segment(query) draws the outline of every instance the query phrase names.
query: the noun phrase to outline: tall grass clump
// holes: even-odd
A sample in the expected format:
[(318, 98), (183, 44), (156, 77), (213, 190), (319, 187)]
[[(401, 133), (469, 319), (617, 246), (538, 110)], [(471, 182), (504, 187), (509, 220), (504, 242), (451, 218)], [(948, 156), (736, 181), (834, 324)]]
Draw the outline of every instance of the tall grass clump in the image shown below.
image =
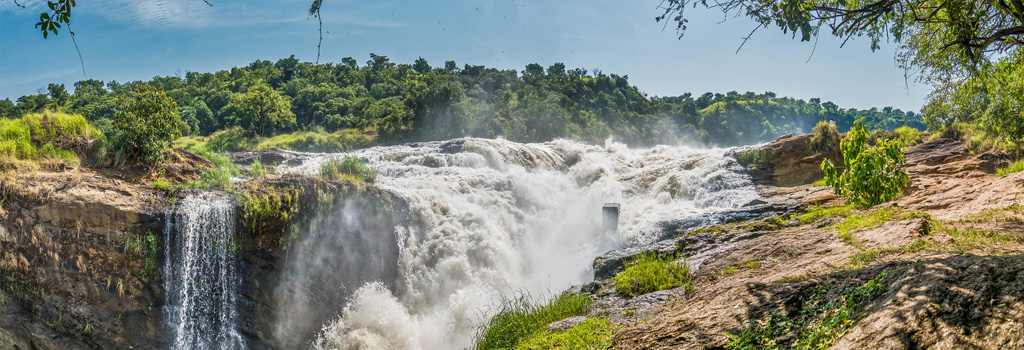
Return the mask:
[(908, 147), (916, 145), (921, 143), (923, 139), (922, 133), (917, 129), (906, 126), (901, 126), (903, 127), (898, 128), (893, 131), (896, 136), (896, 140), (904, 147)]
[(211, 162), (212, 166), (200, 172), (200, 179), (190, 183), (190, 187), (221, 190), (231, 190), (231, 178), (237, 176), (241, 176), (241, 170), (232, 162), (230, 158), (222, 154), (215, 153), (205, 149), (197, 149), (193, 152), (203, 157)]
[(597, 318), (590, 318), (561, 333), (544, 330), (527, 339), (516, 346), (514, 350), (536, 350), (559, 349), (610, 349), (614, 344), (613, 338), (615, 327), (610, 321)]
[(539, 333), (545, 331), (545, 327), (550, 323), (577, 316), (585, 315), (590, 312), (592, 302), (589, 296), (577, 294), (564, 293), (545, 303), (538, 303), (528, 295), (524, 294), (514, 298), (502, 300), (499, 310), (484, 326), (477, 336), (475, 350), (503, 349), (514, 349), (522, 342)]
[(833, 152), (838, 151), (841, 139), (841, 136), (834, 124), (827, 121), (819, 121), (814, 127), (812, 131), (812, 135), (808, 140), (808, 148), (813, 152)]
[(78, 165), (80, 156), (88, 156), (104, 146), (105, 138), (103, 134), (88, 124), (84, 117), (80, 115), (49, 111), (27, 114), (18, 119), (0, 119), (0, 158), (8, 162), (24, 161), (33, 162), (43, 160), (53, 160), (70, 165)]
[(626, 297), (631, 297), (656, 291), (686, 286), (688, 293), (692, 285), (689, 268), (685, 261), (677, 262), (677, 255), (661, 257), (654, 253), (647, 253), (637, 257), (628, 263), (626, 269), (615, 277), (616, 293)]
[(321, 176), (329, 179), (338, 180), (345, 180), (359, 182), (373, 182), (378, 174), (376, 170), (370, 167), (362, 160), (353, 156), (345, 156), (340, 158), (330, 158), (322, 163), (320, 171)]

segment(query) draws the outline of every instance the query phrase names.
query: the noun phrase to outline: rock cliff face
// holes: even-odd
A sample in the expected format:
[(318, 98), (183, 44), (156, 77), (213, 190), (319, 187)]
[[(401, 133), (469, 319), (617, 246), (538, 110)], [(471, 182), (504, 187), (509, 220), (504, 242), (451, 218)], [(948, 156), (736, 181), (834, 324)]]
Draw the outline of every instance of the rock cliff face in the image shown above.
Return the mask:
[(147, 268), (141, 245), (147, 235), (159, 235), (162, 228), (155, 204), (160, 200), (147, 190), (132, 184), (91, 173), (39, 174), (13, 176), (0, 180), (0, 249), (2, 253), (0, 276), (0, 349), (35, 349), (123, 348), (129, 344), (155, 348), (163, 343), (162, 323), (157, 315), (162, 292), (157, 284), (151, 282), (157, 278), (152, 268)]
[[(735, 226), (718, 225), (706, 230), (728, 244), (691, 245), (684, 255), (701, 258), (700, 264), (691, 264), (694, 282), (691, 294), (680, 288), (631, 298), (621, 298), (612, 291), (613, 280), (600, 281), (588, 287), (604, 314), (623, 326), (615, 335), (618, 349), (721, 349), (742, 334), (771, 334), (785, 346), (808, 335), (773, 322), (770, 317), (788, 317), (793, 320), (826, 307), (810, 300), (836, 300), (865, 285), (876, 287), (874, 297), (855, 303), (853, 325), (827, 344), (832, 349), (911, 349), (932, 348), (955, 349), (1012, 349), (1024, 347), (1024, 333), (1019, 331), (1024, 323), (1024, 218), (1024, 172), (994, 177), (994, 168), (1006, 163), (1001, 154), (971, 155), (958, 140), (942, 139), (906, 149), (911, 184), (903, 198), (866, 210), (839, 211), (817, 217), (788, 218), (789, 225), (771, 231), (750, 233)], [(821, 157), (782, 156), (760, 168), (754, 167), (765, 194), (801, 201), (799, 206), (810, 209), (812, 204), (837, 205), (844, 203), (828, 190), (808, 184), (820, 175), (802, 175), (788, 169), (802, 169), (809, 173)], [(801, 143), (798, 137), (785, 137), (763, 147), (783, 154)], [(677, 250), (667, 246), (654, 245), (653, 251)]]
[(747, 167), (755, 182), (761, 184), (787, 187), (808, 184), (822, 178), (824, 174), (820, 167), (823, 160), (830, 159), (838, 165), (843, 161), (837, 150), (828, 150), (820, 151), (812, 149), (809, 145), (809, 141), (812, 135), (785, 135), (772, 142), (760, 147), (752, 147), (744, 152), (749, 152), (750, 157), (737, 157), (743, 165)]

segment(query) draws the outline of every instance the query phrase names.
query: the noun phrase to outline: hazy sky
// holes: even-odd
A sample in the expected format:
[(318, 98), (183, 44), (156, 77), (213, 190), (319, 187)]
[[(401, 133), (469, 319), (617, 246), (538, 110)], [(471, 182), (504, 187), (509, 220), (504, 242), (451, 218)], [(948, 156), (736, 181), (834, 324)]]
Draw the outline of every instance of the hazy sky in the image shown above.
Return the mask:
[[(365, 63), (370, 53), (388, 56), (393, 62), (410, 63), (421, 55), (435, 67), (447, 60), (521, 71), (526, 64), (563, 62), (570, 68), (578, 67), (629, 76), (630, 82), (652, 96), (678, 95), (687, 92), (772, 91), (780, 95), (808, 99), (816, 96), (848, 108), (891, 107), (917, 111), (930, 87), (906, 80), (892, 59), (895, 44), (884, 44), (881, 51), (871, 52), (865, 40), (853, 40), (840, 49), (841, 40), (823, 36), (817, 44), (797, 41), (775, 29), (759, 31), (737, 54), (736, 49), (755, 24), (745, 18), (724, 19), (719, 12), (689, 8), (689, 29), (680, 40), (671, 23), (667, 28), (654, 21), (661, 0), (500, 0), (362, 1), (324, 0), (324, 38), (321, 61), (337, 62), (347, 55)], [(275, 60), (294, 54), (304, 62), (316, 59), (317, 21), (305, 15), (311, 0), (212, 0), (212, 8), (199, 0), (125, 0), (79, 1), (71, 21), (85, 62), (85, 76), (67, 31), (45, 40), (34, 26), (45, 0), (20, 0), (27, 8), (16, 8), (11, 0), (0, 0), (0, 99), (30, 94), (50, 82), (64, 83), (71, 93), (73, 82), (89, 78), (124, 82), (193, 71), (209, 72), (248, 64), (257, 59)]]

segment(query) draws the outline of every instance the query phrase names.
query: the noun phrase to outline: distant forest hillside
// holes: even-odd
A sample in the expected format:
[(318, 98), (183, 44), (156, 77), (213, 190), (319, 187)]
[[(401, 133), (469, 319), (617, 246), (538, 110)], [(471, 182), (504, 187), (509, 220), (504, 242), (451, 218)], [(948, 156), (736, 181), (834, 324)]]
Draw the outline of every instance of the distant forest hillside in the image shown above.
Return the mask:
[(165, 91), (176, 102), (182, 121), (179, 126), (183, 135), (207, 135), (226, 128), (241, 127), (254, 133), (261, 132), (239, 115), (253, 104), (244, 96), (255, 86), (268, 87), (281, 96), (295, 118), (285, 118), (283, 123), (269, 125), (264, 136), (296, 131), (331, 131), (354, 128), (376, 131), (382, 139), (394, 141), (443, 139), (466, 136), (501, 137), (517, 141), (544, 141), (564, 137), (596, 142), (614, 136), (631, 144), (644, 145), (683, 139), (724, 146), (764, 142), (787, 133), (808, 133), (817, 121), (835, 120), (840, 131), (847, 130), (860, 117), (870, 129), (893, 129), (903, 126), (925, 129), (920, 115), (890, 108), (864, 110), (844, 109), (833, 103), (814, 98), (807, 101), (762, 93), (736, 93), (649, 97), (628, 82), (628, 77), (583, 69), (568, 69), (560, 62), (547, 67), (531, 63), (521, 72), (446, 62), (440, 69), (421, 58), (410, 64), (395, 64), (385, 56), (371, 55), (365, 66), (348, 57), (337, 63), (315, 64), (290, 57), (275, 61), (259, 60), (246, 66), (210, 73), (188, 72), (181, 76), (155, 77), (147, 82), (105, 82), (93, 79), (76, 82), (70, 94), (63, 84), (52, 84), (38, 93), (0, 101), (0, 117), (15, 118), (27, 113), (49, 109), (82, 114), (100, 130), (109, 131), (117, 96), (128, 92), (134, 84), (147, 83)]

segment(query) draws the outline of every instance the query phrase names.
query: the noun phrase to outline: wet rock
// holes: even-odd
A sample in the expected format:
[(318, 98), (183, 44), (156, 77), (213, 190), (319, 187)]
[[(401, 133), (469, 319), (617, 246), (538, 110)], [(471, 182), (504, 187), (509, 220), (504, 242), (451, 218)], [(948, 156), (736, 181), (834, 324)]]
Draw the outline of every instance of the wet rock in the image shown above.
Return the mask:
[(466, 141), (466, 139), (457, 139), (442, 143), (439, 147), (442, 153), (453, 154), (462, 152), (463, 145)]
[(588, 319), (586, 316), (577, 316), (573, 317), (554, 322), (546, 326), (547, 330), (555, 332), (562, 332), (572, 328), (584, 322)]
[(272, 148), (249, 152), (238, 152), (230, 155), (232, 161), (238, 164), (248, 164), (258, 160), (262, 165), (276, 166), (283, 163), (290, 164), (300, 163), (304, 160), (309, 158), (308, 154), (286, 150), (278, 148)]
[(716, 235), (709, 233), (704, 233), (659, 241), (645, 246), (633, 247), (610, 251), (596, 258), (593, 264), (595, 275), (595, 280), (602, 280), (610, 278), (624, 270), (626, 262), (642, 254), (652, 253), (662, 256), (671, 256), (677, 254), (681, 257), (685, 257), (688, 264), (692, 269), (699, 269), (711, 258), (740, 242), (755, 238), (763, 234), (763, 232), (752, 232), (726, 235)]
[(748, 221), (761, 220), (770, 217), (780, 215), (790, 210), (791, 208), (777, 204), (764, 203), (745, 206), (740, 209), (730, 210), (708, 214), (689, 217), (675, 220), (665, 221), (659, 224), (662, 230), (662, 234), (661, 239), (667, 239), (677, 235), (691, 232), (700, 228), (718, 224), (732, 223)]

